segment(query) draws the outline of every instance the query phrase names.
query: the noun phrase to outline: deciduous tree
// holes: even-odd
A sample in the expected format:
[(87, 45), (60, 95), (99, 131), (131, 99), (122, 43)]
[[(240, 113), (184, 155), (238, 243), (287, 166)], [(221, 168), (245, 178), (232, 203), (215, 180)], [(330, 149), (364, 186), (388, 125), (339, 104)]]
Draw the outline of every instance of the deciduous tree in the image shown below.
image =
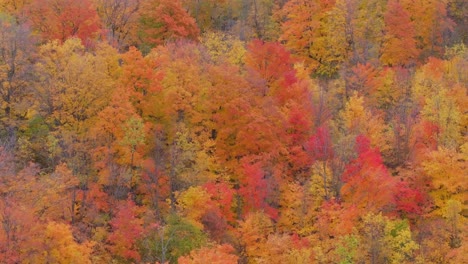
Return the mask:
[(130, 198), (125, 201), (121, 201), (117, 209), (116, 215), (110, 222), (112, 229), (112, 231), (108, 238), (109, 246), (110, 251), (115, 255), (127, 260), (140, 261), (141, 257), (137, 250), (136, 241), (143, 236), (143, 220), (139, 216), (142, 208), (138, 207)]
[(84, 44), (89, 44), (101, 34), (101, 28), (99, 18), (93, 3), (91, 0), (76, 1), (70, 0), (34, 0), (29, 7), (29, 18), (34, 30), (40, 34), (45, 41), (50, 41), (57, 40), (63, 43), (69, 38), (76, 37), (82, 40)]
[(234, 264), (238, 263), (238, 257), (232, 253), (234, 252), (234, 248), (228, 244), (224, 244), (220, 245), (217, 245), (213, 247), (209, 248), (210, 247), (204, 247), (190, 252), (189, 256), (183, 256), (178, 259), (178, 263), (183, 264), (202, 264), (207, 262), (215, 264)]
[(4, 14), (0, 14), (0, 110), (0, 124), (5, 132), (0, 133), (0, 136), (8, 136), (3, 133), (9, 133), (11, 137), (19, 125), (27, 119), (29, 112), (28, 106), (32, 105), (32, 96), (31, 84), (33, 79), (31, 73), (33, 66), (33, 58), (35, 51), (35, 47), (30, 33), (25, 24), (17, 24), (13, 18)]
[(138, 40), (137, 38), (138, 22), (143, 1), (139, 0), (95, 0), (97, 11), (101, 19), (102, 23), (105, 27), (107, 32), (106, 36), (110, 44), (116, 47), (121, 51), (123, 51), (131, 45), (136, 45)]
[(384, 16), (385, 24), (385, 34), (381, 52), (381, 62), (386, 65), (395, 66), (408, 66), (417, 62), (419, 51), (416, 46), (414, 22), (411, 19), (410, 15), (398, 0), (389, 0), (387, 6)]
[(174, 41), (181, 38), (196, 40), (199, 34), (199, 30), (194, 19), (186, 11), (179, 0), (174, 1), (164, 0), (149, 0), (146, 5), (142, 7), (142, 16), (140, 24), (140, 36), (144, 44), (152, 47), (159, 44), (162, 44), (168, 41)]

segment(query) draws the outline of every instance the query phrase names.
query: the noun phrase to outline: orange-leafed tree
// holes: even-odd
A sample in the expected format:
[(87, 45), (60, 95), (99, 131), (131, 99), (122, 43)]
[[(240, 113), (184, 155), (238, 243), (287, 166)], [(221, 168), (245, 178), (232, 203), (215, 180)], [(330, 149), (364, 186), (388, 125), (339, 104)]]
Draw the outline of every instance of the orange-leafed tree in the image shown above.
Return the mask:
[(120, 85), (123, 90), (120, 92), (124, 93), (135, 108), (137, 112), (142, 118), (147, 119), (148, 116), (152, 114), (152, 109), (155, 103), (154, 101), (157, 94), (162, 88), (160, 83), (163, 77), (163, 74), (159, 68), (159, 63), (153, 56), (143, 56), (141, 52), (136, 47), (131, 47), (129, 51), (122, 55), (122, 58), (124, 62), (122, 69), (122, 73), (120, 81)]
[[(91, 154), (99, 176), (98, 181), (99, 184), (114, 186), (126, 186), (130, 184), (128, 179), (124, 177), (125, 167), (138, 164), (141, 156), (136, 148), (141, 145), (144, 134), (138, 133), (134, 133), (135, 141), (129, 140), (132, 132), (137, 132), (141, 130), (141, 118), (136, 114), (134, 109), (125, 94), (121, 93), (114, 95), (110, 105), (105, 108), (98, 114), (97, 123), (91, 130), (91, 135), (96, 144)], [(132, 120), (137, 123), (136, 130), (132, 130), (128, 120)]]
[(406, 0), (401, 0), (401, 5), (407, 10), (410, 15), (411, 19), (414, 23), (415, 34), (417, 41), (417, 46), (421, 51), (421, 55), (425, 58), (432, 56), (436, 56), (439, 57), (443, 55), (444, 47), (447, 46), (450, 40), (449, 37), (454, 28), (455, 24), (448, 15), (447, 8), (450, 1), (441, 1), (431, 0), (427, 1), (423, 0), (412, 1)]
[[(320, 21), (323, 20), (324, 10), (329, 10), (333, 4), (332, 2), (320, 1), (292, 0), (293, 1), (288, 1), (277, 14), (285, 20), (281, 25), (282, 33), (280, 39), (286, 41), (286, 46), (290, 49), (293, 54), (296, 54), (305, 59), (310, 63), (315, 64), (315, 58), (312, 54), (312, 50), (313, 40), (320, 36)], [(310, 53), (312, 56), (308, 57)]]
[(417, 62), (419, 51), (416, 46), (414, 22), (412, 21), (409, 13), (404, 8), (398, 0), (390, 0), (387, 5), (387, 9), (384, 15), (385, 27), (385, 34), (382, 46), (381, 55), (381, 62), (386, 65), (395, 66), (408, 66)]
[[(32, 164), (22, 169), (17, 171), (13, 162), (15, 159), (11, 153), (6, 153), (0, 148), (0, 191), (3, 195), (0, 199), (0, 221), (2, 225), (0, 232), (0, 258), (6, 263), (43, 263), (48, 261), (53, 262), (72, 262), (89, 263), (91, 248), (91, 243), (77, 243), (73, 237), (70, 226), (63, 222), (70, 222), (69, 213), (63, 214), (63, 212), (68, 211), (71, 202), (64, 192), (71, 195), (72, 193), (68, 187), (74, 184), (69, 182), (73, 176), (64, 166), (59, 166), (54, 174), (37, 177), (39, 171), (36, 165)], [(57, 197), (58, 193), (62, 197)], [(61, 207), (56, 207), (54, 203)]]
[(89, 242), (81, 244), (75, 241), (69, 225), (56, 222), (48, 222), (42, 238), (43, 248), (42, 254), (38, 254), (36, 258), (32, 258), (30, 261), (37, 263), (45, 263), (49, 262), (54, 263), (76, 263), (91, 264), (91, 256), (93, 243)]
[(355, 205), (345, 205), (334, 199), (328, 201), (323, 203), (320, 209), (316, 226), (319, 230), (318, 234), (320, 239), (325, 239), (333, 237), (337, 237), (349, 234), (351, 234), (357, 222), (360, 213), (358, 209)]
[(281, 25), (282, 32), (280, 40), (285, 42), (285, 46), (296, 56), (308, 66), (309, 70), (313, 71), (317, 76), (327, 78), (335, 76), (341, 65), (347, 58), (348, 42), (345, 26), (346, 24), (347, 9), (345, 1), (325, 0), (310, 1), (306, 0), (291, 0), (286, 3), (277, 14), (284, 19)]
[(78, 37), (86, 44), (95, 39), (101, 34), (101, 25), (96, 10), (92, 1), (88, 0), (79, 1), (67, 0), (34, 0), (29, 7), (29, 16), (33, 29), (39, 33), (45, 40), (58, 40), (62, 43), (71, 37)]
[(258, 261), (262, 258), (268, 253), (268, 248), (267, 241), (269, 235), (273, 234), (273, 224), (271, 220), (267, 215), (262, 212), (254, 212), (247, 215), (244, 221), (240, 222), (240, 226), (236, 229), (237, 233), (237, 237), (239, 241), (242, 251), (241, 257), (247, 258), (252, 261)]
[(276, 225), (279, 232), (294, 232), (302, 236), (306, 236), (315, 231), (314, 226), (310, 224), (316, 218), (318, 210), (323, 200), (323, 192), (316, 192), (312, 188), (312, 184), (309, 183), (303, 184), (296, 182), (282, 184), (280, 187), (281, 196), (279, 200), (279, 216)]
[(437, 150), (426, 153), (426, 157), (422, 162), (421, 166), (425, 174), (430, 178), (432, 185), (430, 189), (430, 194), (434, 202), (434, 210), (432, 214), (441, 215), (450, 200), (455, 200), (462, 201), (466, 200), (466, 187), (464, 183), (466, 176), (465, 170), (468, 163), (466, 159), (466, 143), (464, 144), (465, 152), (460, 153), (453, 149), (448, 149), (440, 146)]
[(227, 244), (223, 244), (221, 245), (217, 245), (213, 247), (204, 247), (191, 251), (189, 255), (178, 258), (178, 263), (183, 264), (201, 264), (205, 263), (222, 264), (233, 264), (238, 263), (238, 257), (232, 253), (234, 253), (234, 249), (231, 245)]
[(348, 83), (349, 88), (352, 90), (358, 91), (359, 93), (368, 97), (375, 93), (377, 89), (381, 84), (381, 83), (378, 77), (379, 75), (379, 70), (370, 63), (363, 64), (359, 63), (351, 68), (351, 73), (347, 76), (346, 76)]
[[(214, 114), (213, 115), (214, 127), (216, 134), (215, 140), (216, 144), (216, 153), (223, 165), (230, 171), (236, 171), (235, 176), (242, 174), (242, 166), (239, 165), (242, 158), (246, 158), (250, 162), (254, 163), (258, 161), (270, 161), (278, 155), (281, 137), (279, 135), (281, 126), (277, 125), (283, 120), (276, 105), (271, 97), (265, 97), (263, 92), (264, 86), (263, 80), (257, 79), (260, 83), (259, 85), (254, 81), (249, 83), (239, 75), (224, 71), (232, 68), (223, 68), (214, 69), (211, 73), (213, 77), (213, 97), (216, 98), (216, 104), (212, 104)], [(264, 165), (270, 170), (275, 170), (274, 166)]]
[(77, 200), (76, 200), (79, 183), (79, 179), (73, 173), (65, 164), (60, 164), (55, 168), (54, 172), (49, 175), (44, 175), (38, 182), (37, 188), (43, 190), (34, 198), (37, 210), (43, 218), (48, 218), (46, 219), (56, 221), (63, 220), (73, 223), (75, 222), (76, 204)]

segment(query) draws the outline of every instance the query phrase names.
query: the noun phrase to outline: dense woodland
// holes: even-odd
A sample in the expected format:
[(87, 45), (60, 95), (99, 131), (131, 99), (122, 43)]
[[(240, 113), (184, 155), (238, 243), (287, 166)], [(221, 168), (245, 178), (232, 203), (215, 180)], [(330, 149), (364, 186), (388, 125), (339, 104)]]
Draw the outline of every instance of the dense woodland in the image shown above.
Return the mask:
[(468, 135), (468, 3), (461, 0), (29, 0), (0, 0), (0, 263), (294, 263), (468, 263), (467, 237)]

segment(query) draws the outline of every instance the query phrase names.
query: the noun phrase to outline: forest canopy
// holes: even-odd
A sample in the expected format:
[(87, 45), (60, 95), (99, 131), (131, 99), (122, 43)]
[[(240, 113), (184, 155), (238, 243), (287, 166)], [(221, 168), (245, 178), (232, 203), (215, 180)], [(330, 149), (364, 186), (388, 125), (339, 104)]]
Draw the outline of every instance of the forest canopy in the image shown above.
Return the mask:
[(467, 263), (468, 64), (468, 2), (459, 0), (36, 0), (0, 0), (0, 263), (224, 263)]

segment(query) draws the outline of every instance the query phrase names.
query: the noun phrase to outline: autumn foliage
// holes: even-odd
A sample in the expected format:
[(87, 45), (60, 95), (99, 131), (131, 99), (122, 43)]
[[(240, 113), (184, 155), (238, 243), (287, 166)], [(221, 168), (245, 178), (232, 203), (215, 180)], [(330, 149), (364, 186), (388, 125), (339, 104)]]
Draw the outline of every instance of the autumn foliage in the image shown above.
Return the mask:
[(467, 263), (467, 110), (468, 64), (466, 3), (455, 0), (280, 0), (242, 1), (196, 0), (0, 0), (0, 263), (342, 263)]
[(33, 0), (29, 8), (29, 18), (34, 29), (46, 40), (52, 40), (57, 39), (62, 42), (71, 37), (75, 37), (80, 38), (85, 43), (98, 37), (100, 33), (101, 28), (98, 16), (92, 1), (88, 0), (81, 1), (63, 0)]

